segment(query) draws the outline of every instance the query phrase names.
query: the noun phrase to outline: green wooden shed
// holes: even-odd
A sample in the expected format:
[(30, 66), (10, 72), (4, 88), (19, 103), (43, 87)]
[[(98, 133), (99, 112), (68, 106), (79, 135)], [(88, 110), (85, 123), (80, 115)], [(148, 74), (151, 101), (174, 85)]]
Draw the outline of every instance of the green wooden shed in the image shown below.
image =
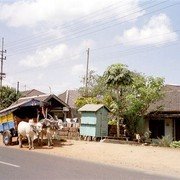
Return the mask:
[(105, 105), (101, 104), (86, 104), (77, 111), (81, 112), (81, 117), (80, 134), (82, 136), (99, 137), (109, 136), (108, 135), (108, 113), (110, 112), (108, 108)]

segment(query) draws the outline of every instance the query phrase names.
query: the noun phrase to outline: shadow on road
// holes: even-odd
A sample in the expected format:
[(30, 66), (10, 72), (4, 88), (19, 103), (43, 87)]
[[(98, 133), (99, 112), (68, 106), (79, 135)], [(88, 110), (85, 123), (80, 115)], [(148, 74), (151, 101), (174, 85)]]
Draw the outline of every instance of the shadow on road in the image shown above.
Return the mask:
[[(73, 144), (69, 142), (66, 142), (68, 141), (64, 139), (56, 140), (58, 139), (53, 139), (53, 146), (48, 147), (48, 143), (47, 139), (43, 139), (43, 141), (42, 145), (39, 145), (37, 139), (34, 140), (34, 145), (35, 149), (53, 149), (53, 147), (59, 147), (68, 146), (72, 146)], [(10, 146), (18, 147), (18, 142), (17, 138), (13, 138), (13, 140)], [(23, 139), (22, 143), (23, 147), (24, 148), (28, 148), (26, 149), (30, 148), (28, 146), (28, 141), (27, 139)]]

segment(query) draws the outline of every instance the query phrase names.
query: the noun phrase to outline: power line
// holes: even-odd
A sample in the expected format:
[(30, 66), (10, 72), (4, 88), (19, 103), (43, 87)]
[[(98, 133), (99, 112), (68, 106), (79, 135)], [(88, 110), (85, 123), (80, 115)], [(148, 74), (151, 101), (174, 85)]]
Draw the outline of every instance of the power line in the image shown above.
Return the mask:
[[(147, 47), (141, 48), (143, 47), (136, 48), (132, 48), (128, 49), (125, 51), (115, 51), (108, 54), (109, 55), (113, 54), (114, 55), (115, 53), (116, 57), (118, 52), (118, 56), (122, 57), (126, 57), (130, 55), (133, 55), (146, 52), (146, 53), (150, 51), (159, 50), (162, 48), (165, 48), (170, 47), (175, 45), (179, 45), (180, 41), (179, 39), (178, 41), (174, 42), (174, 43), (162, 46), (159, 46), (164, 44), (162, 43), (158, 43), (156, 44), (152, 47)], [(106, 57), (108, 56), (104, 54), (99, 56), (94, 57), (94, 59), (98, 59), (101, 58)], [(134, 50), (138, 50), (136, 51), (134, 53)]]
[[(86, 20), (88, 16), (88, 19), (93, 17), (97, 17), (98, 14), (102, 15), (102, 14), (106, 13), (106, 15), (108, 11), (111, 11), (116, 9), (120, 7), (119, 6), (122, 8), (123, 7), (127, 7), (123, 5), (127, 5), (127, 2), (124, 3), (126, 4), (120, 4), (123, 2), (119, 2), (117, 3), (116, 3), (109, 5), (104, 8), (98, 10), (85, 16), (83, 16), (79, 18), (73, 20), (67, 23), (65, 23), (61, 25), (57, 25), (57, 26), (60, 30), (70, 27), (70, 29), (73, 25), (73, 28), (75, 23), (76, 25), (81, 23), (85, 21), (86, 21)], [(30, 41), (36, 38), (40, 39), (39, 38), (39, 35), (45, 35), (49, 33), (50, 31), (42, 33), (37, 33), (32, 36), (27, 36), (29, 37), (19, 39), (19, 40), (8, 43), (8, 47), (9, 47), (13, 46), (11, 44), (15, 45), (13, 44), (17, 43), (16, 44), (27, 41)], [(144, 6), (147, 2), (142, 5)], [(102, 19), (98, 19), (101, 20), (102, 22)], [(105, 19), (104, 17), (103, 19)], [(101, 12), (102, 11), (104, 12)]]
[[(180, 40), (178, 41), (177, 41), (173, 44), (171, 44), (165, 45), (161, 47), (159, 46), (163, 44), (164, 43), (157, 43), (153, 45), (155, 46), (147, 47), (141, 48), (143, 47), (135, 48), (130, 48), (125, 51), (124, 50), (120, 51), (116, 51), (110, 53), (113, 54), (113, 55), (119, 53), (118, 56), (120, 55), (121, 57), (125, 57), (127, 56), (136, 54), (141, 53), (157, 50), (161, 49), (162, 48), (170, 47), (175, 45), (179, 45), (180, 41)], [(21, 71), (15, 72), (12, 74), (17, 74), (32, 71), (30, 72), (34, 71), (39, 70), (39, 67), (35, 67), (35, 68), (32, 69), (32, 68)], [(63, 65), (59, 66), (57, 64), (53, 64), (53, 65), (48, 66), (48, 68), (51, 67), (56, 66), (52, 69), (54, 70), (55, 69), (61, 68), (67, 68), (64, 66), (65, 67), (61, 66)], [(93, 57), (94, 61), (96, 59), (101, 59), (99, 58), (105, 59), (103, 58), (108, 56), (105, 54), (102, 55)], [(63, 59), (59, 59), (59, 60), (68, 59), (66, 58), (61, 58)], [(133, 52), (135, 51), (133, 50), (139, 50), (137, 51)], [(109, 55), (111, 54), (109, 53), (108, 53)], [(69, 60), (71, 59), (69, 58), (68, 58)], [(93, 56), (93, 53), (92, 54)], [(124, 54), (126, 55), (123, 55)]]
[[(138, 42), (142, 40), (147, 40), (156, 38), (160, 36), (169, 35), (173, 34), (174, 33), (180, 32), (180, 29), (176, 29), (178, 30), (175, 30), (171, 32), (165, 33), (160, 34), (162, 33), (160, 33), (152, 37), (142, 38), (134, 40), (124, 41), (122, 44), (118, 43), (111, 45), (100, 47), (101, 48), (92, 49), (90, 50), (94, 52), (95, 51), (103, 50), (104, 49), (111, 48), (119, 46), (123, 44), (129, 44)], [(150, 43), (149, 45), (151, 45)]]
[[(147, 40), (157, 38), (159, 36), (169, 35), (176, 32), (179, 32), (180, 30), (176, 30), (170, 33), (167, 33), (159, 34), (155, 36), (147, 38), (141, 38), (136, 41), (135, 40), (131, 41), (126, 41), (123, 43), (133, 43), (131, 42), (135, 43), (138, 42), (142, 40)], [(107, 46), (101, 47), (94, 49), (91, 50), (92, 54), (93, 53), (97, 51), (99, 51), (103, 49), (113, 47), (113, 48), (117, 46), (118, 46), (122, 45), (118, 43), (119, 44), (115, 44)], [(70, 56), (64, 58), (60, 58), (59, 61), (61, 60), (61, 61), (65, 60), (69, 59), (68, 60), (72, 59), (77, 56), (80, 56), (85, 54), (83, 50), (82, 52), (74, 54), (73, 54)], [(140, 49), (142, 50), (143, 49), (148, 47), (141, 48), (143, 47), (138, 48), (140, 47), (136, 48), (138, 47), (134, 48), (130, 48), (124, 51), (125, 50), (121, 51), (117, 51), (119, 52), (123, 52), (122, 53)], [(33, 67), (33, 70), (32, 68), (21, 71), (16, 72), (18, 73), (21, 73), (34, 70), (38, 69), (40, 67), (36, 66), (38, 67)], [(164, 45), (165, 41), (164, 42), (158, 43), (156, 43), (152, 45), (151, 46), (150, 48), (154, 46), (156, 47), (162, 45)], [(57, 65), (56, 63), (56, 67), (58, 67)], [(115, 51), (114, 53), (116, 53)]]
[[(86, 36), (84, 35), (95, 34), (93, 33), (99, 32), (104, 30), (118, 25), (123, 23), (131, 21), (137, 18), (131, 18), (131, 19), (121, 22), (119, 22), (115, 24), (103, 27), (103, 28), (90, 32), (83, 34), (82, 34), (78, 36), (67, 38), (66, 41), (78, 38), (79, 37)], [(44, 45), (46, 44), (53, 45), (53, 44), (58, 42), (64, 38), (66, 37), (60, 37), (62, 38), (51, 39), (53, 40), (48, 40), (43, 43)], [(180, 3), (175, 3), (177, 4), (172, 4), (168, 6), (166, 6), (162, 8), (155, 10), (149, 13), (144, 14), (143, 16), (145, 16), (155, 12), (157, 12), (164, 9), (174, 6)], [(40, 43), (36, 43), (36, 45), (34, 45), (34, 44), (27, 48), (29, 49), (29, 50), (35, 47), (38, 47), (36, 46)], [(83, 32), (89, 29), (85, 29), (79, 32), (77, 32), (75, 33), (70, 35), (74, 35), (78, 34), (77, 35), (81, 32)], [(26, 50), (26, 46), (25, 48), (19, 49), (20, 53), (22, 53), (24, 49), (25, 50)], [(124, 18), (129, 16), (128, 15), (130, 15), (134, 14), (135, 12), (132, 13), (127, 15), (128, 16), (124, 16)], [(146, 8), (141, 10), (142, 11), (146, 9), (148, 9)], [(136, 12), (136, 13), (139, 12), (141, 11), (137, 11)], [(148, 8), (153, 8), (151, 7), (153, 6), (149, 7)], [(161, 2), (161, 4), (163, 3), (165, 2)], [(100, 27), (102, 25), (101, 23)], [(160, 4), (159, 2), (158, 4)]]
[[(128, 53), (128, 54), (124, 56), (121, 54), (121, 57), (125, 57), (130, 56), (136, 54), (147, 52), (145, 53), (149, 52), (148, 53), (152, 51), (156, 51), (161, 49), (163, 47), (157, 47), (159, 48), (155, 47), (154, 48), (147, 51), (148, 50), (142, 50), (144, 51), (140, 50), (142, 51), (138, 51), (134, 53)], [(175, 43), (170, 45), (165, 46), (164, 48), (167, 48), (171, 46), (178, 45), (179, 45), (180, 41), (179, 41)], [(112, 58), (108, 60), (111, 60), (111, 62), (118, 59), (116, 57), (115, 58), (114, 56), (112, 60)], [(56, 66), (56, 67), (52, 69), (54, 70), (56, 68), (56, 69), (59, 68), (67, 68), (62, 66), (60, 67)], [(95, 61), (97, 57), (94, 57), (96, 58), (93, 58)], [(45, 87), (47, 85), (44, 84), (43, 86)], [(118, 57), (119, 59), (119, 54)], [(104, 56), (106, 56), (105, 54)]]

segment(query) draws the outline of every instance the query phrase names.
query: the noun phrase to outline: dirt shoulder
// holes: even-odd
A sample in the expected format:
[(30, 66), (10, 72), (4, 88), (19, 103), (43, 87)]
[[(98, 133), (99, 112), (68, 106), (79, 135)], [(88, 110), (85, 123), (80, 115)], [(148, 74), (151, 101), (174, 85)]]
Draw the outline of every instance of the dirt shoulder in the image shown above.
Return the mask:
[[(57, 142), (53, 148), (48, 148), (47, 146), (39, 147), (37, 145), (34, 151), (39, 153), (43, 153), (51, 155), (54, 155), (71, 158), (100, 163), (110, 165), (146, 171), (149, 173), (153, 173), (171, 175), (171, 176), (180, 177), (180, 149), (164, 148), (148, 146), (136, 145), (117, 144), (97, 142), (78, 141), (72, 140), (67, 140), (67, 142)], [(21, 149), (29, 152), (27, 144)], [(9, 148), (19, 148), (17, 144), (12, 146), (9, 146)], [(0, 146), (4, 146), (1, 139), (0, 140)]]

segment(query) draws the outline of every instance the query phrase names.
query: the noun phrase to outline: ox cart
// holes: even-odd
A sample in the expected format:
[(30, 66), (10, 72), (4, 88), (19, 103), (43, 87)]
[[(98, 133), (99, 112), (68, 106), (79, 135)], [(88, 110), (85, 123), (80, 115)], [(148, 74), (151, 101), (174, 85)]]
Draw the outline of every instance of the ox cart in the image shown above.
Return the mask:
[(14, 121), (13, 113), (10, 113), (6, 115), (0, 117), (0, 133), (2, 134), (3, 138), (3, 142), (6, 146), (7, 145), (11, 144), (12, 140), (12, 137), (16, 137), (17, 135), (17, 130), (16, 125)]
[(28, 122), (29, 119), (34, 119), (36, 122), (37, 118), (37, 113), (38, 109), (42, 103), (39, 101), (32, 99), (31, 100), (24, 102), (20, 104), (16, 104), (8, 108), (1, 111), (0, 112), (0, 132), (2, 135), (3, 139), (3, 143), (6, 145), (10, 145), (12, 142), (12, 138), (18, 136), (17, 127), (19, 123), (19, 122), (24, 121)]
[(27, 97), (21, 98), (16, 102), (7, 108), (0, 111), (0, 132), (2, 135), (3, 139), (3, 143), (6, 145), (10, 145), (12, 142), (12, 138), (18, 136), (17, 128), (19, 123), (22, 121), (28, 122), (30, 120), (28, 119), (33, 119), (35, 123), (36, 122), (41, 119), (48, 116), (46, 115), (49, 113), (54, 116), (58, 116), (58, 117), (63, 119), (65, 115), (64, 116), (65, 113), (63, 109), (66, 107), (68, 108), (68, 105), (62, 101), (57, 97), (54, 95), (40, 95), (36, 97), (35, 96), (31, 97)]

